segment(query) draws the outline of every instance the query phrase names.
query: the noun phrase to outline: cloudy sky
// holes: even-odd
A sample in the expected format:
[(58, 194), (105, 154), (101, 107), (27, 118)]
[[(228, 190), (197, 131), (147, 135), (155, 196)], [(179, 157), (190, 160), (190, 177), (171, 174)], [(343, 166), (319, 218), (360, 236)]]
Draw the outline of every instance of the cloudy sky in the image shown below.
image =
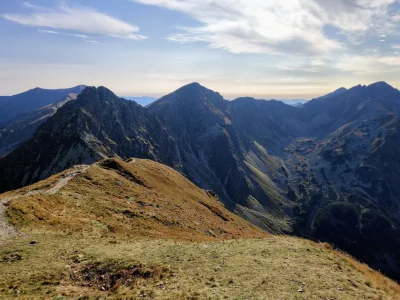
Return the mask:
[(400, 0), (164, 0), (34, 0), (28, 1), (0, 0), (0, 95), (14, 94), (38, 86), (45, 88), (67, 87), (79, 84), (107, 86), (120, 95), (139, 95), (161, 96), (187, 83), (196, 81), (223, 94), (227, 98), (250, 96), (272, 98), (310, 98), (328, 93), (341, 86), (348, 87), (383, 80), (400, 89)]

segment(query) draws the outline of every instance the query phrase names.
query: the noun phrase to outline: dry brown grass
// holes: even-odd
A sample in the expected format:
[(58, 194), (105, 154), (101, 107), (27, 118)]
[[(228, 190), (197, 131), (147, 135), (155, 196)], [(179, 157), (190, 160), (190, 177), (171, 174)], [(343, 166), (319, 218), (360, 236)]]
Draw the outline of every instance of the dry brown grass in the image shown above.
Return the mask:
[[(398, 288), (393, 288), (394, 283), (388, 285), (388, 280), (377, 277), (378, 280), (371, 279), (370, 271), (358, 266), (348, 257), (309, 241), (290, 237), (274, 236), (263, 239), (243, 239), (212, 242), (187, 242), (162, 239), (139, 239), (119, 241), (111, 238), (77, 239), (70, 236), (42, 233), (25, 238), (8, 245), (0, 251), (0, 299), (17, 297), (23, 299), (88, 299), (92, 299), (97, 297), (115, 299), (285, 299), (335, 299), (339, 300), (362, 299), (399, 299), (400, 294)], [(2, 257), (17, 253), (21, 256), (20, 260), (1, 262)], [(30, 245), (31, 238), (37, 240), (38, 244)]]
[(358, 261), (353, 257), (348, 254), (332, 248), (329, 244), (321, 243), (322, 246), (332, 251), (335, 255), (339, 256), (364, 275), (366, 279), (366, 284), (373, 287), (384, 291), (390, 294), (397, 295), (400, 297), (400, 285), (394, 281), (388, 278), (381, 273), (373, 269), (367, 265)]
[(58, 182), (62, 174), (53, 177), (34, 185), (8, 194), (7, 197), (21, 196), (16, 199), (12, 200), (7, 211), (10, 222), (24, 231), (37, 230), (61, 231), (70, 234), (98, 236), (112, 236), (120, 238), (129, 238), (141, 236), (161, 238), (175, 238), (185, 240), (200, 241), (247, 237), (265, 237), (267, 234), (224, 208), (218, 200), (205, 191), (199, 188), (173, 169), (149, 160), (136, 160), (133, 164), (114, 159), (110, 159), (93, 165), (84, 173), (77, 176), (71, 180), (59, 191), (53, 195), (43, 193), (29, 196), (23, 196), (32, 190), (47, 190)]

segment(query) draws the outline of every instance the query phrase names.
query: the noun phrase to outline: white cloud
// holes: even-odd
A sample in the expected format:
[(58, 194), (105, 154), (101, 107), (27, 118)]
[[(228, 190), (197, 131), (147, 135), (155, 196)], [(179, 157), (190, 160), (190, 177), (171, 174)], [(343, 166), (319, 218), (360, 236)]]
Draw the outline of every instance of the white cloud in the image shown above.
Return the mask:
[(49, 30), (45, 30), (39, 29), (39, 32), (41, 33), (50, 34), (59, 35), (62, 33), (58, 32)]
[(182, 43), (197, 42), (206, 42), (206, 40), (200, 37), (194, 36), (189, 36), (182, 34), (175, 34), (174, 36), (168, 37), (166, 38), (169, 40), (178, 42)]
[(308, 66), (296, 65), (293, 65), (289, 66), (282, 66), (278, 68), (281, 71), (297, 72), (297, 73), (301, 72), (302, 73), (320, 73), (322, 70), (322, 68), (318, 66)]
[(40, 7), (29, 2), (23, 2), (23, 5), (30, 8), (40, 8)]
[(379, 75), (380, 77), (383, 73), (392, 72), (398, 72), (400, 65), (400, 57), (396, 56), (377, 56), (369, 55), (367, 56), (350, 56), (344, 57), (337, 63), (337, 68), (343, 71), (346, 71), (354, 73), (358, 75), (365, 74)]
[(210, 47), (226, 49), (234, 53), (300, 54), (305, 55), (326, 55), (334, 50), (342, 48), (342, 44), (326, 35), (324, 30), (326, 25), (335, 26), (343, 34), (347, 36), (350, 42), (358, 43), (369, 30), (381, 35), (388, 35), (393, 28), (388, 12), (389, 8), (396, 0), (337, 0), (333, 1), (321, 0), (204, 0), (131, 0), (131, 1), (149, 5), (155, 5), (182, 12), (199, 21), (200, 25), (196, 27), (184, 28), (183, 31), (169, 37), (170, 40), (185, 42), (202, 41), (207, 43)]
[(79, 38), (87, 42), (94, 43), (98, 43), (98, 41), (94, 39), (90, 36), (82, 34), (77, 34), (60, 32), (49, 30), (47, 30), (39, 29), (39, 32), (44, 34), (57, 35), (62, 35), (71, 36), (77, 38)]
[(90, 8), (78, 6), (73, 7), (62, 4), (55, 8), (49, 9), (43, 7), (39, 7), (25, 1), (24, 6), (32, 9), (32, 12), (28, 14), (3, 14), (2, 16), (6, 19), (23, 25), (35, 27), (49, 28), (63, 30), (71, 30), (88, 34), (109, 36), (126, 39), (133, 39), (138, 40), (147, 38), (144, 36), (139, 34), (139, 27), (129, 24), (118, 19), (102, 13)]
[(325, 74), (334, 72), (336, 70), (332, 66), (332, 60), (326, 59), (328, 60), (316, 59), (311, 60), (307, 59), (298, 59), (293, 62), (285, 65), (283, 61), (283, 65), (279, 66), (277, 70), (283, 71), (288, 74), (302, 74), (310, 76), (314, 74)]

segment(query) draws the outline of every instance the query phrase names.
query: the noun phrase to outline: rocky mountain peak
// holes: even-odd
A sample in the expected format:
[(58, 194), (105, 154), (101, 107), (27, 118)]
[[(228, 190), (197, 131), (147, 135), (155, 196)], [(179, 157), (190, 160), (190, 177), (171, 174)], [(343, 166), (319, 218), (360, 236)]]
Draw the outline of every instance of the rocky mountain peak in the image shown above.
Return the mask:
[(207, 89), (199, 83), (197, 82), (194, 82), (187, 84), (177, 90), (183, 90), (192, 89), (190, 90), (197, 89), (202, 89), (200, 88)]
[(164, 116), (170, 113), (177, 114), (185, 113), (186, 114), (195, 114), (208, 112), (212, 112), (218, 114), (227, 109), (229, 101), (227, 101), (218, 93), (206, 88), (198, 83), (194, 82), (178, 89), (172, 93), (161, 98), (148, 106), (149, 110), (154, 113), (162, 113)]
[(173, 93), (177, 102), (182, 104), (191, 103), (191, 104), (198, 103), (207, 103), (217, 105), (222, 105), (220, 104), (226, 101), (223, 98), (219, 93), (209, 89), (203, 86), (196, 82), (189, 84), (184, 86), (180, 88)]
[(108, 89), (102, 86), (97, 88), (98, 87), (91, 86), (85, 88), (78, 97), (78, 101), (82, 102), (89, 101), (102, 101), (102, 102), (112, 98), (118, 98), (115, 94)]
[(93, 86), (88, 86), (81, 92), (77, 99), (79, 101), (84, 101), (86, 99), (93, 99), (95, 95), (96, 96), (98, 95), (97, 88)]
[(76, 107), (84, 107), (84, 108), (97, 116), (101, 116), (105, 118), (104, 121), (108, 120), (112, 114), (117, 115), (124, 112), (129, 111), (135, 115), (138, 113), (143, 112), (143, 108), (135, 102), (126, 100), (117, 96), (117, 95), (110, 90), (103, 86), (97, 87), (86, 87), (81, 93), (78, 97), (76, 103)]

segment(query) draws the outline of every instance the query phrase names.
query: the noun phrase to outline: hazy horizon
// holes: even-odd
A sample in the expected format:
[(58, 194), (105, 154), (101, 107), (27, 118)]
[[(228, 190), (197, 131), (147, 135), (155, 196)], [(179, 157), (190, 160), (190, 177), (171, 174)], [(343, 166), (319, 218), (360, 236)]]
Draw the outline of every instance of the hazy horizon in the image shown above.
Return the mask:
[(353, 1), (291, 0), (283, 2), (277, 0), (265, 1), (221, 0), (217, 1), (191, 0), (184, 1), (172, 0), (66, 0), (62, 1), (42, 0), (25, 1), (19, 0), (3, 0), (0, 4), (0, 35), (7, 45), (0, 48), (0, 95), (13, 95), (36, 87), (53, 89), (83, 84), (96, 86), (103, 85), (120, 95), (161, 97), (190, 82), (198, 82), (230, 99), (242, 96), (251, 96), (256, 98), (311, 99), (331, 92), (340, 87), (348, 88), (360, 84), (366, 85), (379, 81), (385, 81), (396, 88), (400, 87), (398, 72), (400, 65), (400, 0)]
[[(293, 101), (293, 102), (306, 100), (307, 101), (326, 95), (340, 88), (344, 88), (349, 89), (355, 86), (344, 87), (346, 86), (341, 86), (322, 94), (320, 94), (313, 97), (308, 98), (286, 97), (276, 96), (278, 97), (262, 96), (256, 96), (247, 94), (239, 95), (232, 97), (227, 96), (223, 93), (217, 89), (213, 90), (219, 93), (227, 100), (233, 100), (237, 98), (244, 97), (252, 97), (261, 100), (284, 100)], [(148, 98), (146, 97), (158, 99), (173, 92), (178, 89), (186, 85), (191, 83), (189, 82), (183, 85), (163, 94), (129, 94), (119, 93), (112, 89), (106, 85), (102, 84), (95, 87), (103, 86), (109, 89), (115, 93), (120, 97), (125, 98), (123, 97), (130, 98)], [(25, 92), (36, 88), (47, 89), (66, 89), (81, 85), (90, 86), (92, 85), (87, 85), (80, 83), (82, 84), (76, 84), (68, 87), (62, 86), (52, 88), (37, 86), (18, 92), (14, 94), (4, 95), (0, 95), (1, 96), (11, 96)], [(364, 84), (360, 83), (360, 85), (364, 85), (367, 86), (377, 82), (370, 82), (372, 83)], [(206, 86), (199, 82), (199, 84), (207, 88), (211, 87)], [(392, 87), (397, 88), (396, 85)]]

